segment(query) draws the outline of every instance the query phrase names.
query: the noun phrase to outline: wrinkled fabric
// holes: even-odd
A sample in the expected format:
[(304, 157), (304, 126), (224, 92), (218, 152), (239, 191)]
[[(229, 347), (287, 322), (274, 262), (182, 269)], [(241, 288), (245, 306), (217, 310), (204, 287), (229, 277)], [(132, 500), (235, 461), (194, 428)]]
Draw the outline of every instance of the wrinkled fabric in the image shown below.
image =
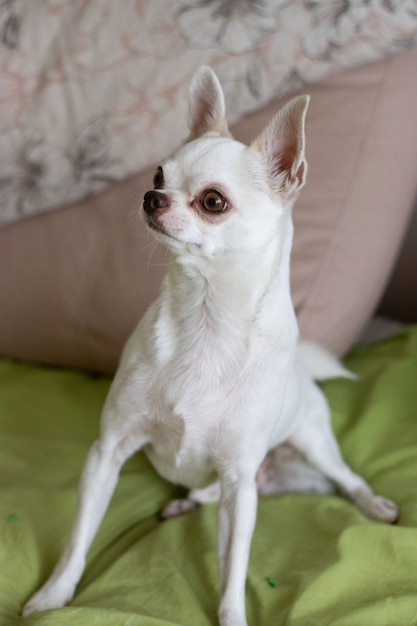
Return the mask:
[[(336, 380), (322, 384), (332, 409), (333, 426), (345, 458), (355, 471), (363, 475), (376, 491), (396, 501), (402, 514), (394, 527), (366, 520), (355, 506), (338, 495), (289, 495), (264, 497), (260, 501), (249, 566), (246, 592), (248, 619), (251, 626), (410, 626), (417, 623), (417, 499), (415, 486), (417, 471), (417, 326), (376, 344), (357, 348), (346, 358), (346, 365), (360, 376), (359, 381)], [(85, 455), (98, 432), (100, 412), (111, 379), (70, 370), (49, 368), (6, 360), (0, 360), (0, 528), (0, 623), (4, 626), (21, 624), (19, 613), (25, 601), (48, 576), (65, 543), (76, 503), (77, 485)], [(207, 505), (184, 517), (161, 522), (156, 515), (165, 502), (178, 492), (155, 473), (143, 454), (138, 452), (123, 467), (115, 495), (89, 553), (86, 569), (71, 606), (30, 617), (25, 623), (41, 626), (207, 626), (215, 624), (219, 594), (216, 560), (216, 505)]]

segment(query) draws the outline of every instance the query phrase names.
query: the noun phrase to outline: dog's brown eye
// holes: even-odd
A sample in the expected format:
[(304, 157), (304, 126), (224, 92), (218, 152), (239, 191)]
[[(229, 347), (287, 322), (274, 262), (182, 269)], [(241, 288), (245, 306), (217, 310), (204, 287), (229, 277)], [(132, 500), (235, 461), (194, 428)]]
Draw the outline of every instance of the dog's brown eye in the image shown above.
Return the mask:
[(154, 189), (160, 189), (163, 187), (164, 183), (164, 179), (163, 172), (161, 167), (158, 167), (158, 168), (153, 178), (153, 183)]
[(225, 198), (218, 191), (214, 190), (209, 190), (202, 195), (201, 203), (204, 209), (210, 212), (219, 213), (223, 211), (227, 208), (227, 202)]

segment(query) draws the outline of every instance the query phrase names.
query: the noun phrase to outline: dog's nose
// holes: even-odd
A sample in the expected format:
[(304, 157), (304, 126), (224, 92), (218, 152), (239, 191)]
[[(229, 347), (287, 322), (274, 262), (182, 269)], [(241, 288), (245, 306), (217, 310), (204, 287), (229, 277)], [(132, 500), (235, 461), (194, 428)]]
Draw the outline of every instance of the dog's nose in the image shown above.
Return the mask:
[(164, 194), (158, 191), (153, 190), (145, 193), (144, 197), (143, 208), (145, 212), (149, 215), (153, 215), (157, 210), (166, 210), (169, 206), (169, 201), (168, 197)]

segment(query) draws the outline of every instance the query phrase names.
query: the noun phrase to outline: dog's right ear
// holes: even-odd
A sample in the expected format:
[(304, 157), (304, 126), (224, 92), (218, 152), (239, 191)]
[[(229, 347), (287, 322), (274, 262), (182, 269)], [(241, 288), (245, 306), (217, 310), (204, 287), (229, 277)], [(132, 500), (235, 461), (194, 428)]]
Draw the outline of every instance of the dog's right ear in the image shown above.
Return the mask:
[(187, 140), (190, 141), (199, 137), (207, 133), (226, 136), (230, 136), (226, 120), (225, 111), (225, 105), (223, 93), (219, 80), (213, 70), (207, 66), (201, 66), (195, 73), (191, 81), (189, 91), (189, 122), (190, 134)]

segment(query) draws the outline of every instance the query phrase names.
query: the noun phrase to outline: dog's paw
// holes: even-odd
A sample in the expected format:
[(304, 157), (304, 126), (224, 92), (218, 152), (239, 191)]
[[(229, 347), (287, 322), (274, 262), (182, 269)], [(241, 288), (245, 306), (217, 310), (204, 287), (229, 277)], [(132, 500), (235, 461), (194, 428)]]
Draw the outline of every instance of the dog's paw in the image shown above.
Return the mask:
[(242, 610), (234, 605), (230, 606), (222, 600), (219, 610), (219, 620), (220, 626), (248, 626), (244, 610)]
[(398, 518), (399, 514), (399, 510), (396, 504), (392, 501), (381, 496), (373, 495), (367, 503), (362, 503), (361, 508), (366, 516), (372, 519), (383, 521), (389, 523), (394, 523)]
[(171, 500), (163, 509), (160, 514), (160, 519), (166, 519), (179, 516), (184, 515), (190, 512), (196, 508), (200, 505), (192, 500), (187, 498)]
[(32, 614), (51, 609), (61, 608), (67, 604), (72, 600), (74, 594), (74, 590), (68, 590), (67, 586), (52, 585), (48, 583), (33, 595), (23, 608), (21, 616), (26, 617)]

